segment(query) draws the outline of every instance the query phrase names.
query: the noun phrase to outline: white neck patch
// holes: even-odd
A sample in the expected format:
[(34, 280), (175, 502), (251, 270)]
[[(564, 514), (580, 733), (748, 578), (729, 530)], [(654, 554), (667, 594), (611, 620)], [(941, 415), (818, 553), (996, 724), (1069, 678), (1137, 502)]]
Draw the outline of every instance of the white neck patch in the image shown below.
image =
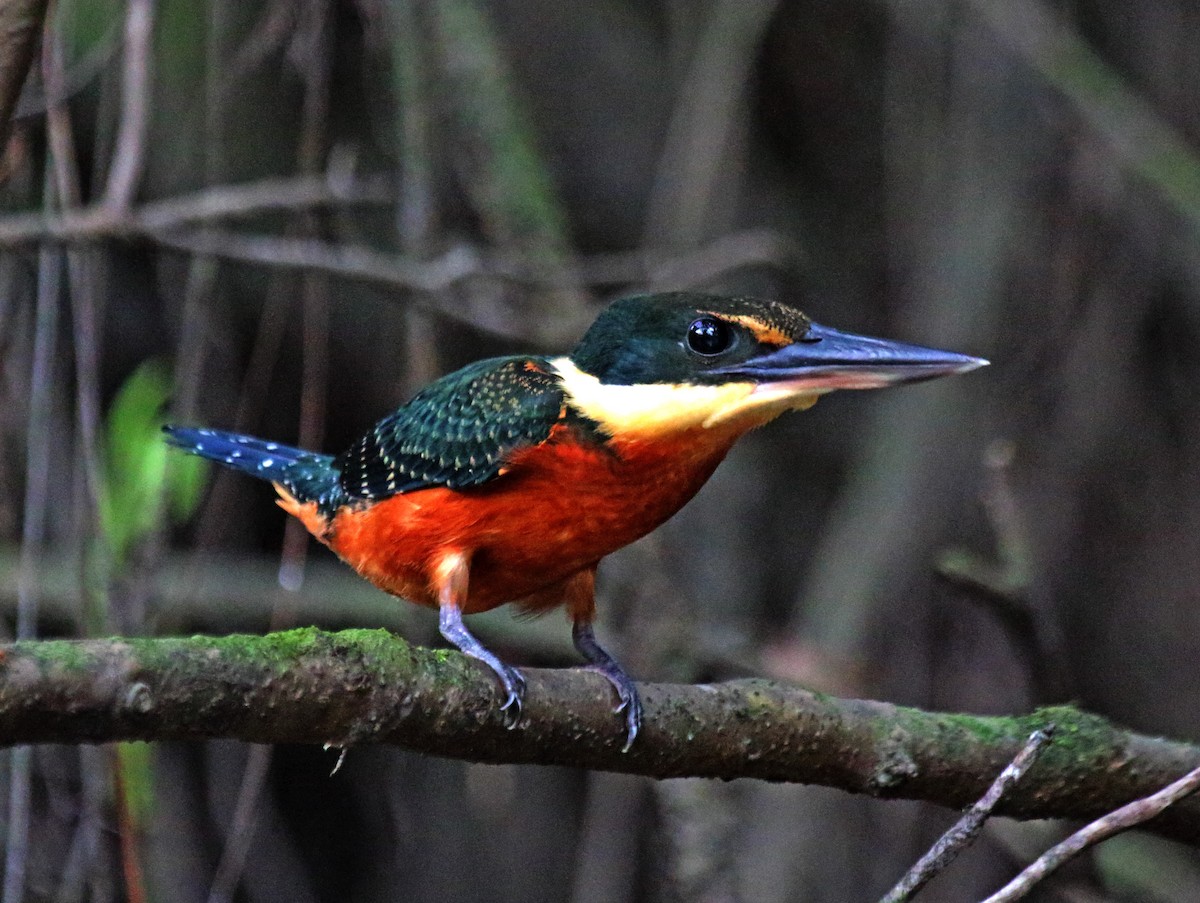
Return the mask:
[(599, 379), (578, 369), (566, 356), (551, 359), (550, 364), (561, 378), (570, 404), (583, 415), (598, 423), (611, 435), (623, 437), (656, 438), (697, 428), (709, 429), (721, 425), (744, 431), (767, 422), (787, 410), (802, 410), (812, 406), (823, 391), (790, 387), (785, 384), (757, 384), (753, 382), (734, 382), (721, 385), (661, 384), (655, 383), (627, 385), (602, 384)]

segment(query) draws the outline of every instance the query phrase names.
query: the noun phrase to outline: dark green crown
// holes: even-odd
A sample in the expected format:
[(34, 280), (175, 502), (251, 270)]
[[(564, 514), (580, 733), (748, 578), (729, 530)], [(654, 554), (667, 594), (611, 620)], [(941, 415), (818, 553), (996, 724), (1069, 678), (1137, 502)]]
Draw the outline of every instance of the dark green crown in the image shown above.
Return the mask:
[[(576, 366), (607, 384), (688, 383), (722, 382), (727, 378), (711, 371), (748, 360), (776, 346), (761, 340), (760, 336), (770, 331), (790, 342), (800, 340), (808, 331), (811, 321), (799, 310), (777, 302), (747, 297), (735, 297), (681, 292), (637, 296), (616, 301), (599, 316), (570, 355)], [(760, 329), (752, 329), (738, 318), (751, 318)]]

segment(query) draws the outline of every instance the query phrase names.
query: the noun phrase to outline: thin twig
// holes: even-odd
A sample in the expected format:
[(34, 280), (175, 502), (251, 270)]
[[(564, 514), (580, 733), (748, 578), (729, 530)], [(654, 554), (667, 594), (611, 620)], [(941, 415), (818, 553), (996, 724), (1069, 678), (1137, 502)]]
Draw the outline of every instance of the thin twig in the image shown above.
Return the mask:
[(1169, 807), (1200, 789), (1200, 766), (1156, 793), (1128, 804), (1091, 823), (1045, 853), (998, 892), (987, 898), (983, 903), (1010, 903), (1025, 896), (1041, 881), (1058, 868), (1088, 848), (1120, 832), (1153, 819)]
[[(35, 327), (26, 449), (26, 483), (20, 566), (18, 572), (17, 639), (28, 639), (36, 635), (39, 602), (36, 577), (36, 557), (45, 541), (48, 523), (52, 442), (52, 415), (59, 297), (62, 271), (62, 255), (56, 248), (42, 248), (39, 258)], [(32, 756), (29, 747), (18, 747), (12, 754), (8, 809), (7, 838), (2, 903), (19, 903), (23, 896), (28, 849), (30, 817)], [(44, 183), (44, 195), (47, 208), (54, 205), (55, 191), (51, 167), (47, 167)]]
[[(304, 339), (301, 367), (300, 423), (297, 432), (297, 443), (304, 448), (319, 448), (323, 444), (328, 376), (328, 350), (330, 291), (328, 278), (319, 272), (305, 275), (302, 291), (302, 326)], [(310, 541), (310, 535), (297, 520), (293, 518), (286, 523), (279, 573), (279, 584), (287, 591), (287, 612), (277, 609), (272, 618), (272, 629), (294, 626), (291, 596), (302, 586)]]
[(241, 185), (217, 185), (190, 194), (148, 203), (136, 209), (133, 221), (137, 230), (148, 234), (225, 218), (242, 217), (272, 212), (296, 212), (323, 206), (369, 203), (384, 204), (394, 199), (389, 179), (380, 175), (349, 179), (344, 173), (332, 171), (326, 174), (273, 178)]
[[(536, 325), (513, 315), (502, 305), (472, 303), (471, 298), (454, 296), (447, 290), (467, 280), (487, 279), (534, 285), (553, 279), (553, 274), (524, 259), (488, 254), (485, 249), (467, 245), (456, 246), (433, 258), (417, 258), (358, 245), (334, 244), (318, 240), (208, 229), (157, 233), (148, 237), (167, 248), (263, 266), (313, 270), (419, 293), (406, 301), (417, 308), (504, 336), (524, 338), (540, 334)], [(580, 271), (584, 284), (629, 285), (668, 281), (677, 288), (704, 285), (724, 272), (748, 265), (788, 266), (793, 256), (794, 246), (775, 234), (761, 229), (724, 235), (706, 246), (679, 254), (658, 250), (598, 255), (581, 260)], [(548, 323), (560, 341), (577, 334), (586, 323)], [(4, 242), (0, 223), (0, 246)]]
[(1051, 616), (1044, 589), (1034, 579), (1033, 556), (1030, 539), (1013, 482), (1012, 470), (1017, 447), (1009, 440), (1000, 439), (992, 442), (985, 451), (983, 460), (985, 477), (982, 501), (998, 549), (995, 562), (962, 548), (952, 548), (942, 553), (936, 567), (938, 576), (963, 591), (966, 599), (981, 604), (1007, 633), (1014, 649), (1025, 661), (1035, 702), (1043, 704), (1071, 697), (1069, 676), (1065, 667), (1065, 640), (1055, 618)]
[(118, 215), (131, 207), (144, 166), (151, 91), (151, 68), (154, 0), (127, 0), (124, 40), (121, 104), (121, 114), (112, 162), (105, 191), (104, 206)]
[[(84, 249), (72, 248), (67, 253), (68, 284), (72, 316), (76, 377), (76, 411), (79, 430), (79, 459), (83, 474), (84, 501), (78, 513), (77, 530), (80, 535), (90, 537), (96, 534), (100, 492), (99, 433), (100, 408), (99, 367), (99, 347), (97, 260)], [(62, 36), (56, 28), (47, 28), (43, 41), (43, 78), (46, 96), (46, 118), (51, 167), (54, 174), (60, 213), (78, 208), (83, 201), (79, 162), (71, 116), (67, 106), (66, 70)], [(87, 593), (90, 580), (81, 580), (82, 592)]]
[[(301, 170), (306, 173), (318, 173), (321, 169), (328, 129), (331, 71), (331, 27), (327, 4), (320, 0), (308, 0), (292, 47), (299, 57), (293, 61), (304, 77), (305, 89), (297, 154)], [(319, 272), (305, 273), (301, 292), (303, 343), (300, 416), (297, 437), (300, 447), (319, 448), (324, 437), (329, 352), (328, 348), (330, 293), (329, 277)], [(309, 544), (308, 532), (289, 523), (286, 528), (280, 567), (280, 583), (286, 589), (298, 589), (302, 582)], [(304, 234), (319, 234), (319, 220), (308, 210), (297, 225)], [(274, 629), (291, 626), (290, 614), (278, 609), (273, 618)]]
[(77, 155), (75, 151), (73, 126), (65, 99), (65, 68), (61, 36), (55, 29), (48, 27), (43, 42), (42, 71), (46, 94), (46, 124), (49, 147), (49, 163), (54, 174), (58, 204), (44, 206), (44, 215), (51, 217), (69, 215), (69, 211), (81, 205), (80, 181)]
[[(302, 447), (319, 448), (323, 439), (327, 382), (330, 290), (327, 277), (321, 273), (306, 273), (301, 296), (303, 337), (301, 407), (297, 440)], [(209, 892), (208, 903), (225, 903), (233, 899), (244, 870), (257, 822), (258, 804), (268, 778), (274, 747), (268, 744), (252, 744), (248, 752), (229, 831)], [(321, 0), (308, 0), (307, 15), (301, 19), (311, 32), (303, 43), (310, 52), (302, 67), (306, 86), (298, 155), (302, 171), (314, 174), (319, 170), (325, 137), (328, 109), (330, 64), (328, 6)], [(309, 540), (308, 535), (293, 518), (287, 524), (279, 568), (279, 583), (287, 592), (277, 596), (271, 619), (273, 629), (290, 626), (294, 618), (294, 595), (303, 585)], [(317, 218), (309, 211), (298, 227), (308, 234), (317, 230)]]
[(909, 900), (931, 879), (950, 864), (967, 847), (975, 840), (990, 815), (1009, 788), (1022, 778), (1051, 737), (1054, 729), (1052, 724), (1033, 732), (1022, 750), (1004, 769), (981, 798), (941, 837), (882, 899), (882, 903), (902, 903)]
[(10, 121), (33, 60), (38, 38), (42, 31), (49, 0), (10, 0), (0, 5), (0, 151), (6, 146), (10, 128)]
[(141, 205), (123, 213), (99, 204), (63, 213), (21, 213), (0, 217), (0, 248), (12, 248), (47, 241), (67, 242), (122, 238), (152, 237), (156, 234), (216, 220), (280, 211), (285, 212), (335, 204), (386, 203), (393, 199), (387, 180), (380, 177), (347, 180), (340, 174), (332, 173), (327, 176), (291, 178), (271, 178), (239, 185), (223, 185)]
[(439, 119), (446, 124), (447, 144), (438, 148), (459, 169), (459, 185), (473, 210), (479, 228), (489, 244), (534, 260), (545, 277), (529, 287), (519, 300), (521, 315), (530, 318), (584, 318), (589, 299), (578, 283), (565, 208), (536, 139), (537, 125), (530, 121), (502, 39), (483, 5), (472, 2), (418, 3), (437, 67), (434, 81), (441, 104)]
[[(641, 840), (629, 826), (641, 823), (640, 817), (649, 804), (645, 780), (626, 775), (592, 771), (587, 776), (586, 800), (580, 815), (579, 836), (569, 903), (612, 903), (636, 899), (641, 862), (639, 855)], [(684, 897), (673, 887), (675, 900), (706, 899), (702, 897)]]
[[(287, 326), (291, 321), (290, 311), (294, 298), (294, 279), (272, 279), (267, 289), (250, 355), (237, 396), (237, 405), (230, 427), (237, 432), (247, 432), (259, 423), (268, 398), (270, 385)], [(233, 513), (234, 480), (216, 479), (199, 515), (194, 548), (202, 550), (211, 549)], [(200, 367), (200, 358), (189, 350), (195, 348), (196, 341), (186, 341), (181, 333), (178, 359), (181, 365), (177, 373), (177, 399), (182, 392), (194, 409), (201, 380), (196, 367)], [(193, 601), (203, 605), (203, 574), (207, 569), (201, 555), (195, 555), (186, 570), (189, 576), (182, 584), (188, 587), (186, 598), (190, 607)], [(267, 583), (269, 587), (259, 598), (273, 602), (278, 573), (277, 564)], [(193, 331), (187, 326), (201, 313), (193, 306), (185, 306), (185, 332)], [(164, 612), (161, 582), (154, 590), (160, 614)], [(180, 416), (178, 405), (172, 416)]]
[(720, 221), (714, 205), (720, 191), (744, 175), (721, 167), (740, 116), (745, 116), (744, 89), (756, 62), (764, 31), (779, 4), (777, 0), (719, 0), (704, 5), (708, 13), (698, 33), (686, 76), (677, 94), (649, 200), (644, 235), (671, 245), (688, 246), (709, 238), (706, 229), (723, 230), (729, 224)]
[(234, 53), (231, 59), (220, 66), (221, 81), (216, 99), (218, 107), (226, 108), (228, 100), (256, 70), (267, 62), (268, 58), (279, 52), (294, 29), (298, 5), (292, 0), (272, 0), (257, 21), (249, 35)]
[[(1068, 100), (1080, 117), (1106, 141), (1121, 165), (1141, 178), (1194, 225), (1200, 224), (1200, 160), (1189, 138), (1130, 85), (1130, 80), (1104, 61), (1077, 30), (1048, 3), (1037, 0), (970, 0), (968, 6), (979, 14), (1001, 43), (1020, 57)], [(906, 5), (895, 0), (890, 5), (898, 10)]]
[[(212, 297), (218, 286), (219, 262), (206, 254), (198, 254), (189, 260), (182, 301), (182, 322), (176, 354), (175, 394), (172, 415), (186, 420), (196, 416), (208, 344), (209, 316)], [(218, 0), (207, 5), (205, 48), (206, 57), (204, 91), (204, 133), (205, 141), (203, 158), (205, 187), (194, 196), (202, 206), (218, 196), (222, 189), (213, 187), (221, 184), (226, 175), (225, 145), (228, 96), (223, 89), (226, 57), (225, 38), (230, 33), (229, 20), (231, 9), (228, 0)], [(213, 219), (204, 216), (200, 224), (206, 226)]]
[(503, 261), (481, 257), (475, 248), (460, 245), (437, 257), (425, 261), (359, 245), (333, 244), (320, 240), (233, 232), (210, 229), (194, 232), (172, 232), (154, 237), (160, 245), (191, 253), (264, 266), (317, 271), (394, 288), (414, 290), (415, 294), (406, 301), (416, 308), (504, 337), (539, 340), (548, 344), (566, 342), (568, 334), (577, 335), (584, 324), (532, 322), (526, 317), (516, 316), (510, 305), (476, 304), (468, 294), (451, 294), (447, 290), (468, 279), (479, 278), (524, 281), (529, 277), (522, 268)]
[[(101, 207), (118, 219), (132, 207), (145, 164), (146, 144), (152, 90), (151, 79), (152, 41), (154, 0), (126, 0), (120, 114), (114, 148)], [(94, 369), (95, 344), (98, 257), (94, 248), (72, 248), (70, 252), (72, 294), (79, 317), (76, 326), (81, 371), (80, 418), (85, 461), (94, 504), (99, 477), (96, 456), (99, 402)], [(117, 748), (110, 758), (118, 832), (118, 840), (126, 898), (132, 903), (145, 903), (147, 898), (137, 820), (129, 790), (130, 777), (140, 769)], [(135, 569), (123, 575), (132, 579), (131, 591), (116, 599), (105, 595), (107, 619), (127, 632), (141, 632), (145, 623), (145, 584)], [(163, 506), (161, 495), (155, 502), (160, 513)]]
[(217, 256), (236, 261), (288, 268), (324, 271), (333, 275), (347, 276), (394, 286), (432, 293), (440, 292), (460, 281), (475, 277), (521, 280), (528, 277), (523, 269), (499, 258), (484, 258), (475, 247), (460, 245), (432, 259), (418, 259), (360, 245), (334, 244), (317, 239), (291, 238), (285, 236), (217, 230), (195, 231), (179, 230), (151, 236), (159, 244), (191, 253)]
[[(76, 444), (83, 479), (77, 499), (74, 529), (79, 549), (80, 620), (85, 629), (103, 628), (108, 608), (106, 595), (97, 591), (88, 576), (93, 539), (98, 528), (100, 482), (99, 441), (100, 395), (96, 267), (98, 263), (88, 249), (72, 248), (65, 252), (74, 340), (77, 424), (79, 431)], [(67, 99), (69, 92), (62, 36), (58, 28), (48, 27), (43, 39), (43, 77), (50, 162), (57, 189), (59, 213), (78, 208), (83, 200), (78, 156)], [(106, 755), (94, 755), (85, 750), (79, 754), (83, 792), (82, 811), (72, 849), (77, 855), (74, 871), (65, 870), (58, 896), (79, 899), (84, 882), (94, 871), (104, 823), (97, 815), (97, 787), (101, 796), (107, 799), (112, 760)], [(45, 247), (42, 253), (62, 253)], [(47, 212), (54, 212), (54, 204), (47, 204)]]
[(244, 867), (257, 822), (258, 801), (268, 776), (274, 748), (271, 744), (250, 744), (245, 766), (225, 847), (213, 878), (207, 899), (208, 903), (227, 903), (233, 899)]
[(49, 88), (44, 83), (30, 82), (25, 86), (13, 115), (14, 120), (27, 119), (37, 120), (45, 115), (51, 102), (65, 103), (93, 84), (101, 73), (107, 70), (111, 61), (121, 45), (122, 23), (114, 19), (109, 22), (104, 32), (64, 67), (62, 83), (51, 98)]
[(22, 745), (12, 750), (10, 761), (11, 776), (9, 783), (9, 796), (5, 867), (2, 903), (21, 903), (24, 895), (29, 843), (31, 787), (32, 781), (32, 746)]
[[(98, 869), (97, 861), (102, 849), (101, 838), (105, 835), (110, 795), (110, 749), (103, 747), (84, 745), (79, 748), (81, 795), (79, 818), (69, 854), (61, 872), (61, 881), (54, 895), (54, 903), (81, 903), (85, 896), (85, 886), (99, 875), (105, 880), (108, 874), (107, 862)], [(106, 899), (105, 894), (94, 894), (91, 899)]]
[[(431, 293), (439, 293), (470, 278), (490, 278), (530, 284), (552, 281), (555, 276), (532, 262), (510, 255), (489, 254), (484, 249), (458, 245), (435, 258), (416, 258), (365, 247), (261, 234), (188, 229), (220, 220), (335, 205), (390, 202), (395, 199), (386, 177), (366, 177), (350, 181), (332, 174), (317, 177), (273, 178), (240, 185), (224, 185), (143, 204), (122, 215), (100, 205), (57, 213), (21, 213), (0, 217), (0, 248), (15, 248), (42, 242), (84, 242), (108, 239), (146, 239), (177, 250), (270, 266), (315, 270)], [(798, 254), (794, 244), (772, 230), (755, 229), (727, 234), (705, 246), (681, 253), (659, 248), (594, 255), (580, 260), (579, 270), (586, 285), (626, 285), (650, 282), (670, 282), (677, 285), (700, 285), (732, 269), (754, 265), (788, 267)]]
[[(189, 259), (182, 301), (182, 322), (176, 350), (175, 387), (171, 416), (187, 421), (197, 416), (208, 345), (210, 298), (218, 288), (219, 261), (201, 253)], [(232, 97), (229, 78), (235, 75), (228, 69), (226, 40), (230, 7), (228, 0), (217, 0), (208, 5), (206, 20), (204, 102), (204, 180), (207, 187), (199, 193), (211, 197), (221, 183), (225, 173), (224, 144), (228, 104)], [(229, 481), (218, 479), (199, 520), (197, 532), (198, 548), (205, 548), (222, 527), (228, 515)], [(187, 586), (194, 588), (199, 555), (192, 555), (187, 570)], [(273, 280), (268, 296), (268, 307), (275, 293)], [(256, 342), (255, 359), (260, 344)], [(272, 579), (271, 598), (275, 592)]]
[(705, 286), (742, 267), (767, 266), (782, 270), (791, 267), (802, 255), (796, 242), (779, 231), (766, 228), (754, 228), (727, 233), (693, 249), (670, 253), (656, 247), (629, 254), (614, 253), (583, 258), (580, 265), (581, 277), (588, 284), (613, 284), (646, 283), (652, 286), (676, 288)]

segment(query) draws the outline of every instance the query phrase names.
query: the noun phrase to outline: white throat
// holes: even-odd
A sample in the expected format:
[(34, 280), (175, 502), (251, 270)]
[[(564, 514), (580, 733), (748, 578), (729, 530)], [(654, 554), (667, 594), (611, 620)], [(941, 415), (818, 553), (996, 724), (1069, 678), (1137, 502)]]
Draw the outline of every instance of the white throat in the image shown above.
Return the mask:
[(612, 435), (633, 438), (656, 438), (693, 429), (709, 429), (719, 426), (731, 426), (745, 430), (765, 423), (787, 410), (809, 408), (823, 392), (780, 385), (759, 384), (748, 381), (714, 385), (672, 384), (651, 383), (628, 385), (603, 384), (595, 377), (580, 370), (566, 356), (551, 359), (550, 364), (561, 378), (570, 404), (583, 415), (596, 422)]

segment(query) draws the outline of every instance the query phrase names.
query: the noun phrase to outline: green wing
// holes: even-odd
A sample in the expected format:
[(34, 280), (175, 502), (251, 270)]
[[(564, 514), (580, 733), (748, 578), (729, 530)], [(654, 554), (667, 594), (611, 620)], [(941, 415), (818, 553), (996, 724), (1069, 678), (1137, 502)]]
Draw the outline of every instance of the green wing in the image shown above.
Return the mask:
[(544, 357), (506, 357), (479, 361), (432, 383), (401, 408), (378, 423), (335, 462), (340, 471), (340, 487), (350, 497), (373, 500), (419, 489), (439, 486), (458, 489), (480, 485), (497, 476), (515, 450), (544, 442), (563, 413), (564, 392)]

